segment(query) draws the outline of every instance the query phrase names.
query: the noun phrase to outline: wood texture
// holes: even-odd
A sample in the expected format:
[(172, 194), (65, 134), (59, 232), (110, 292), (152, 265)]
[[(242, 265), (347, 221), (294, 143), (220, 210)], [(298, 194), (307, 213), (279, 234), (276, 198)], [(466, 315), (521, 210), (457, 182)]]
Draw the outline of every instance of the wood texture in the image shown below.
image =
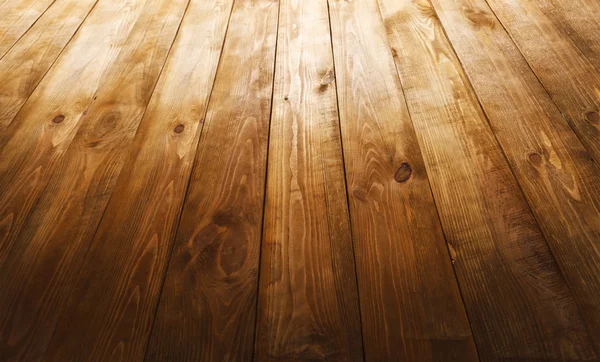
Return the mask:
[(2, 14), (0, 18), (0, 57), (1, 59), (26, 31), (30, 28), (49, 6), (53, 4), (55, 0), (8, 0), (0, 3), (0, 14)]
[(80, 119), (91, 103), (105, 72), (114, 63), (146, 0), (117, 1), (113, 0), (101, 0), (84, 25), (8, 127), (0, 132), (0, 210), (0, 266), (5, 262), (6, 255), (14, 243), (30, 212), (49, 180), (56, 166), (70, 144), (80, 124)]
[(280, 8), (272, 118), (269, 144), (266, 203), (261, 260), (255, 357), (259, 361), (361, 361), (363, 357), (359, 308), (342, 157), (327, 3), (319, 0), (294, 1), (282, 0)]
[(597, 19), (600, 12), (600, 2), (593, 0), (567, 1), (547, 0), (522, 0), (518, 1), (488, 0), (488, 4), (505, 27), (543, 85), (559, 108), (590, 154), (600, 165), (600, 24)]
[[(4, 286), (0, 303), (2, 330), (7, 332), (3, 355), (13, 354), (14, 359), (38, 360), (47, 346), (63, 310), (66, 318), (76, 311), (74, 307), (66, 308), (66, 303), (80, 270), (85, 256), (128, 152), (129, 147), (149, 100), (184, 12), (187, 0), (149, 0), (145, 5), (124, 47), (87, 113), (80, 122), (81, 126), (61, 162), (57, 162), (52, 176), (17, 240), (8, 254), (9, 258), (0, 268), (0, 284)], [(114, 345), (115, 351), (95, 350), (91, 340), (76, 345), (77, 339), (100, 333), (100, 329), (88, 329), (92, 321), (84, 317), (81, 321), (85, 324), (80, 333), (61, 333), (60, 328), (54, 335), (62, 349), (58, 351), (53, 350), (43, 359), (58, 360), (111, 359), (122, 351)], [(37, 283), (28, 283), (33, 278)]]
[(555, 257), (583, 317), (598, 347), (600, 336), (600, 170), (586, 151), (532, 72), (525, 60), (486, 4), (479, 0), (462, 0), (444, 1), (432, 0), (438, 15), (476, 92), (491, 125)]
[(269, 0), (235, 1), (206, 118), (202, 132), (189, 187), (150, 342), (146, 361), (246, 361), (252, 358), (254, 331), (258, 264), (265, 181), (266, 158), (277, 26), (278, 1)]
[[(0, 133), (5, 130), (30, 96), (59, 55), (85, 19), (97, 0), (59, 0), (49, 8), (31, 28), (0, 61), (0, 123)], [(0, 139), (4, 138), (0, 134)]]
[(409, 117), (379, 11), (374, 0), (346, 1), (334, 0), (329, 2), (330, 8), (340, 116), (354, 240), (361, 307), (366, 360), (445, 361), (476, 361), (477, 355), (433, 201), (422, 157), (411, 121)]
[(600, 1), (591, 0), (0, 0), (0, 361), (294, 361), (553, 362), (600, 361), (600, 69)]
[(381, 10), (411, 114), (424, 156), (430, 181), (468, 313), (481, 359), (487, 361), (524, 360), (540, 358), (547, 360), (582, 360), (596, 355), (590, 338), (564, 280), (486, 119), (470, 84), (428, 0), (410, 1), (379, 0)]
[[(186, 190), (208, 100), (212, 87), (231, 8), (231, 3), (206, 2), (193, 0), (189, 5), (165, 67), (134, 142), (132, 155), (126, 162), (90, 249), (85, 263), (90, 266), (83, 270), (48, 353), (52, 360), (82, 359), (91, 350), (96, 360), (113, 360), (136, 361), (144, 358), (176, 228)], [(70, 331), (80, 328), (88, 332), (75, 336)], [(176, 10), (180, 11), (186, 2), (178, 2)]]

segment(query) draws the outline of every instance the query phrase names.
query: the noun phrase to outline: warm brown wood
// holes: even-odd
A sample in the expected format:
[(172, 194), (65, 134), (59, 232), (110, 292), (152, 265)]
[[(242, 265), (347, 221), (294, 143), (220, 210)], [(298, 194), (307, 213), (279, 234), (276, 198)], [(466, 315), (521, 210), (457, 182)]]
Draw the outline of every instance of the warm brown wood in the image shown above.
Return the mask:
[(599, 2), (595, 0), (0, 0), (0, 361), (302, 361), (517, 362), (600, 361), (600, 45)]
[[(47, 186), (0, 269), (0, 285), (4, 286), (0, 304), (0, 323), (5, 334), (1, 354), (22, 360), (38, 360), (46, 348), (61, 314), (67, 321), (77, 310), (73, 307), (66, 308), (66, 302), (77, 278), (87, 251), (127, 155), (130, 145), (149, 100), (172, 43), (186, 7), (187, 0), (149, 0), (145, 5), (120, 54), (87, 113), (80, 121), (81, 126), (61, 162), (57, 163)], [(86, 327), (70, 329), (64, 334), (60, 328), (54, 337), (62, 349), (56, 350), (50, 347), (50, 354), (43, 359), (61, 361), (95, 359), (102, 361), (111, 360), (130, 351), (121, 351), (121, 347), (100, 342), (101, 347), (115, 350), (97, 349), (94, 338), (83, 339), (101, 332), (99, 328), (92, 329), (91, 311), (86, 310), (86, 316), (80, 320)], [(109, 264), (100, 264), (98, 268), (113, 267)], [(108, 315), (99, 315), (103, 320)], [(85, 287), (90, 280), (84, 280)]]
[[(265, 181), (266, 157), (277, 27), (278, 2), (271, 0), (238, 1), (233, 7), (227, 35), (201, 136), (188, 193), (163, 289), (146, 359), (150, 361), (250, 361), (252, 355), (254, 331), (258, 264)], [(215, 15), (197, 13), (196, 17), (210, 17)]]
[(51, 174), (71, 142), (80, 124), (80, 118), (89, 106), (98, 88), (106, 69), (112, 65), (129, 34), (146, 0), (101, 0), (78, 33), (8, 127), (0, 132), (0, 221), (0, 265), (4, 263), (7, 254), (17, 237), (34, 204), (47, 184)]
[(505, 27), (552, 98), (594, 159), (600, 164), (600, 25), (598, 18), (600, 11), (600, 2), (593, 0), (566, 1), (562, 0), (521, 0), (517, 1), (495, 0), (488, 0), (488, 4)]
[[(144, 357), (175, 232), (186, 190), (205, 112), (215, 75), (232, 3), (217, 7), (215, 3), (193, 0), (189, 6), (163, 71), (134, 142), (132, 156), (127, 160), (88, 253), (83, 270), (47, 354), (53, 360), (83, 360), (90, 354), (97, 360), (140, 361)], [(179, 16), (186, 2), (179, 1), (174, 9)], [(75, 336), (72, 330), (82, 330)]]
[(269, 143), (266, 203), (261, 258), (255, 361), (363, 361), (360, 318), (352, 244), (345, 185), (327, 4), (320, 0), (281, 0), (273, 104)]
[(333, 0), (329, 2), (337, 80), (338, 98), (355, 249), (366, 359), (378, 361), (396, 360), (417, 361), (474, 361), (478, 358), (432, 197), (417, 139), (407, 110), (382, 21), (375, 0), (345, 1)]
[(0, 57), (1, 59), (18, 40), (27, 31), (55, 0), (7, 0), (0, 3)]
[(85, 19), (97, 0), (58, 0), (49, 8), (31, 28), (0, 61), (0, 132), (3, 132), (35, 89), (61, 52)]
[(408, 107), (418, 135), (435, 199), (461, 288), (481, 360), (489, 361), (541, 359), (556, 361), (566, 359), (573, 362), (596, 356), (593, 345), (568, 289), (519, 187), (479, 105), (475, 95), (428, 0), (378, 0), (405, 92)]
[(600, 345), (600, 170), (561, 115), (506, 32), (483, 0), (457, 0), (447, 1), (433, 0), (434, 7), (475, 90), (491, 125), (555, 257), (575, 300), (596, 344)]

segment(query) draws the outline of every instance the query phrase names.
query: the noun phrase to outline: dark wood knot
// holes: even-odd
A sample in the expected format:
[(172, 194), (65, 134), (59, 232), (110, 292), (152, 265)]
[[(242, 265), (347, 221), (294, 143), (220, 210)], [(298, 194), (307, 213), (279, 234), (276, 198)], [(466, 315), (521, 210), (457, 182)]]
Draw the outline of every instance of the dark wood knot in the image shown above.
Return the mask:
[(591, 111), (587, 113), (586, 114), (586, 118), (589, 122), (594, 123), (599, 123), (600, 121), (600, 115), (595, 111)]
[(174, 132), (176, 133), (180, 133), (184, 131), (185, 127), (183, 124), (179, 124), (174, 128)]
[(52, 122), (57, 124), (63, 122), (65, 118), (65, 116), (63, 115), (59, 115), (55, 117), (52, 120)]
[(357, 187), (355, 187), (352, 193), (355, 198), (361, 201), (365, 201), (367, 196), (367, 194), (365, 190), (361, 188)]
[(394, 179), (399, 183), (401, 183), (405, 182), (411, 177), (412, 173), (412, 169), (410, 165), (406, 162), (405, 162), (401, 164), (401, 165), (394, 175)]
[(320, 83), (323, 85), (331, 84), (335, 79), (335, 75), (333, 71), (333, 69), (329, 69), (323, 76)]
[(528, 157), (531, 163), (537, 166), (541, 164), (542, 160), (542, 156), (538, 153), (534, 153), (531, 153)]
[(318, 92), (324, 92), (328, 89), (329, 85), (333, 83), (335, 80), (335, 75), (333, 71), (333, 69), (329, 69), (322, 77), (318, 88)]

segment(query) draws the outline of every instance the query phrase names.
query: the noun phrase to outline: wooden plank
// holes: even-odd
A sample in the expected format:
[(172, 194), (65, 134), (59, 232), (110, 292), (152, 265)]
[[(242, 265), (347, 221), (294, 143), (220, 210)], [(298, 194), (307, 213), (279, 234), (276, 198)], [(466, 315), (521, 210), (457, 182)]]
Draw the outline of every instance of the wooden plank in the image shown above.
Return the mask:
[(406, 97), (409, 109), (424, 156), (431, 185), (451, 254), (481, 359), (485, 361), (530, 360), (556, 361), (565, 359), (571, 361), (597, 357), (585, 326), (564, 280), (486, 119), (467, 78), (429, 2), (404, 0), (378, 0)]
[[(130, 146), (164, 63), (186, 7), (187, 0), (149, 0), (145, 5), (120, 54), (97, 94), (97, 98), (81, 121), (82, 125), (61, 162), (56, 162), (54, 173), (0, 269), (0, 284), (4, 286), (0, 304), (0, 325), (5, 337), (0, 354), (23, 360), (39, 360), (48, 345), (62, 312), (68, 317), (71, 310), (65, 308), (70, 293), (77, 278), (87, 251), (129, 150)], [(92, 350), (92, 343), (83, 343), (71, 354), (65, 352), (64, 356), (44, 357), (44, 360), (80, 360), (102, 357), (102, 353)], [(91, 334), (94, 330), (89, 328), (90, 320), (85, 318), (86, 326), (77, 333), (57, 334), (61, 345), (67, 352), (72, 340)], [(99, 360), (113, 360), (122, 351), (117, 348), (113, 355)], [(119, 4), (112, 3), (117, 9)]]
[[(134, 142), (131, 156), (126, 162), (86, 258), (84, 267), (47, 353), (50, 360), (82, 360), (87, 353), (97, 360), (118, 360), (129, 361), (142, 360), (145, 353), (176, 228), (188, 183), (208, 100), (212, 87), (231, 9), (231, 2), (223, 3), (193, 0), (190, 4), (160, 79)], [(86, 333), (73, 334), (72, 330), (82, 330)], [(184, 3), (177, 4), (178, 12)]]
[(85, 19), (97, 0), (57, 0), (40, 18), (31, 28), (0, 61), (0, 133), (5, 130), (17, 114), (72, 37)]
[(273, 105), (269, 146), (266, 200), (260, 272), (255, 359), (259, 361), (361, 361), (363, 357), (359, 308), (343, 166), (327, 3), (319, 0), (292, 1), (283, 0), (280, 9)]
[(114, 62), (137, 18), (146, 0), (130, 0), (124, 1), (102, 0), (97, 6), (74, 38), (11, 123), (0, 134), (0, 233), (0, 265), (5, 262), (6, 255), (15, 241), (34, 204), (47, 184), (54, 169), (71, 142), (79, 126), (81, 117), (91, 103), (105, 72)]
[(254, 332), (258, 263), (265, 181), (266, 157), (277, 26), (278, 0), (255, 0), (251, 1), (235, 1), (209, 107), (202, 132), (189, 188), (153, 329), (146, 358), (150, 361), (251, 361)]
[(600, 3), (596, 0), (565, 1), (547, 0), (523, 0), (517, 1), (489, 0), (488, 4), (505, 27), (541, 82), (544, 86), (588, 151), (599, 164), (600, 161), (600, 24), (597, 19), (600, 12)]
[(0, 18), (0, 60), (9, 50), (27, 31), (55, 0), (11, 0), (0, 3), (0, 14), (3, 14)]
[(600, 347), (600, 187), (600, 170), (571, 129), (549, 97), (510, 38), (483, 0), (464, 0), (442, 1), (434, 0), (433, 4), (441, 21), (472, 84), (500, 144), (555, 257), (573, 296), (596, 344)]
[(345, 160), (361, 307), (366, 359), (379, 361), (392, 360), (421, 361), (476, 361), (477, 355), (431, 193), (422, 156), (406, 106), (384, 27), (375, 0), (345, 1), (331, 0), (330, 9), (342, 137)]

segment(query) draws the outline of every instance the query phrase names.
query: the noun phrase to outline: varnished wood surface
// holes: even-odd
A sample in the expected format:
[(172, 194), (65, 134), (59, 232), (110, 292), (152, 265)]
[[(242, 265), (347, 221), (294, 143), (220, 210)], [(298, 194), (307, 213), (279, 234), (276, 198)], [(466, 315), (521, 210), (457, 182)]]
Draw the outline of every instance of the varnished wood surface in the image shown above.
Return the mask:
[(96, 8), (33, 93), (0, 136), (0, 150), (2, 161), (0, 165), (0, 266), (6, 261), (6, 254), (10, 251), (34, 205), (47, 184), (54, 169), (70, 144), (80, 124), (80, 119), (89, 106), (102, 81), (106, 68), (113, 64), (124, 44), (140, 13), (145, 0), (131, 0), (123, 2), (116, 0), (104, 0)]
[(599, 2), (585, 0), (0, 0), (0, 361), (554, 361), (600, 361), (600, 79)]
[(0, 3), (0, 58), (2, 58), (6, 53), (27, 31), (38, 19), (56, 0), (25, 0), (19, 1), (5, 0)]
[[(144, 272), (136, 257), (146, 261), (153, 252), (148, 246), (141, 246), (142, 252), (131, 261), (119, 252), (129, 255), (141, 249), (125, 248), (125, 235), (114, 239), (104, 234), (102, 225), (98, 226), (101, 219), (109, 223), (111, 232), (118, 230), (116, 225), (104, 211), (125, 163), (137, 131), (180, 24), (187, 5), (188, 0), (148, 0), (127, 41), (127, 47), (121, 51), (115, 67), (99, 90), (92, 105), (82, 120), (82, 124), (60, 166), (56, 170), (46, 191), (68, 190), (71, 200), (56, 219), (51, 221), (57, 225), (42, 250), (56, 254), (59, 243), (69, 248), (62, 255), (61, 268), (80, 271), (74, 276), (65, 273), (68, 282), (62, 281), (62, 285), (75, 286), (69, 300), (53, 333), (53, 337), (43, 358), (58, 361), (105, 361), (141, 359), (144, 354), (149, 328), (148, 314), (154, 313), (154, 307), (145, 303), (146, 284), (134, 275), (118, 279), (121, 262), (147, 277), (152, 287), (152, 274)], [(51, 214), (45, 210), (57, 210), (62, 207), (47, 201), (46, 193), (41, 199), (32, 217), (33, 222), (39, 214)], [(115, 284), (115, 280), (121, 280), (127, 287), (106, 288), (105, 283)], [(103, 241), (89, 243), (94, 232)], [(130, 217), (124, 217), (128, 222), (128, 230), (133, 231)], [(90, 304), (94, 306), (93, 314), (89, 308)], [(71, 333), (80, 329), (82, 333)], [(118, 193), (113, 200), (118, 200)]]
[(341, 128), (352, 222), (362, 316), (365, 356), (367, 360), (396, 360), (423, 361), (446, 360), (476, 361), (477, 354), (434, 204), (422, 156), (395, 68), (378, 7), (375, 1), (347, 1), (331, 0), (330, 7)]
[[(71, 314), (76, 314), (76, 309), (67, 307), (67, 300), (80, 272), (85, 256), (123, 164), (128, 149), (153, 90), (176, 32), (187, 3), (183, 0), (148, 0), (140, 9), (140, 14), (112, 68), (94, 98), (93, 103), (79, 121), (80, 126), (62, 159), (56, 160), (51, 170), (52, 174), (18, 237), (0, 267), (11, 272), (0, 272), (6, 298), (2, 300), (2, 321), (12, 328), (7, 352), (19, 354), (19, 358), (37, 359), (47, 347), (51, 336), (58, 338), (60, 347), (67, 350), (63, 356), (57, 352), (46, 357), (58, 360), (81, 360), (88, 355), (103, 360), (118, 352), (102, 350), (89, 354), (93, 342), (85, 339), (86, 351), (81, 350), (77, 339), (90, 336), (82, 333), (72, 334), (69, 330), (64, 336), (56, 326), (61, 316), (68, 320)], [(17, 275), (23, 275), (38, 281), (33, 285)], [(67, 349), (74, 345), (79, 354)], [(100, 328), (86, 330), (101, 333)], [(83, 318), (82, 322), (88, 324), (89, 320)], [(27, 305), (26, 309), (22, 304), (23, 300)], [(77, 304), (84, 308), (84, 303)]]
[(482, 105), (502, 149), (505, 154), (567, 283), (574, 299), (596, 345), (596, 353), (582, 353), (582, 358), (597, 354), (600, 337), (600, 169), (572, 130), (540, 83), (524, 58), (484, 1), (478, 0), (458, 0), (446, 1), (434, 0), (433, 4)]
[[(257, 288), (266, 162), (277, 29), (278, 2), (271, 0), (251, 1), (235, 1), (229, 22), (228, 30), (198, 147), (172, 255), (166, 277), (147, 355), (146, 361), (251, 361), (253, 351)], [(214, 1), (214, 5), (223, 6), (231, 2)]]
[(433, 192), (481, 358), (486, 361), (543, 357), (549, 360), (574, 360), (594, 353), (583, 322), (542, 234), (478, 103), (475, 95), (430, 3), (424, 0), (416, 1), (379, 0), (380, 6), (410, 111), (423, 152)]
[(551, 0), (525, 0), (516, 2), (489, 0), (489, 6), (506, 29), (551, 97), (593, 158), (600, 164), (600, 36), (600, 23), (596, 17), (600, 12), (600, 2), (592, 0), (569, 1)]
[(48, 9), (23, 37), (0, 61), (0, 110), (0, 131), (4, 131), (8, 126), (48, 71), (65, 46), (73, 36), (98, 0), (60, 0)]
[(278, 42), (268, 158), (268, 166), (257, 316), (255, 358), (261, 361), (316, 360), (323, 361), (362, 361), (362, 352), (358, 300), (352, 241), (348, 213), (336, 99), (336, 86), (326, 1), (314, 0), (299, 1), (280, 0)]

